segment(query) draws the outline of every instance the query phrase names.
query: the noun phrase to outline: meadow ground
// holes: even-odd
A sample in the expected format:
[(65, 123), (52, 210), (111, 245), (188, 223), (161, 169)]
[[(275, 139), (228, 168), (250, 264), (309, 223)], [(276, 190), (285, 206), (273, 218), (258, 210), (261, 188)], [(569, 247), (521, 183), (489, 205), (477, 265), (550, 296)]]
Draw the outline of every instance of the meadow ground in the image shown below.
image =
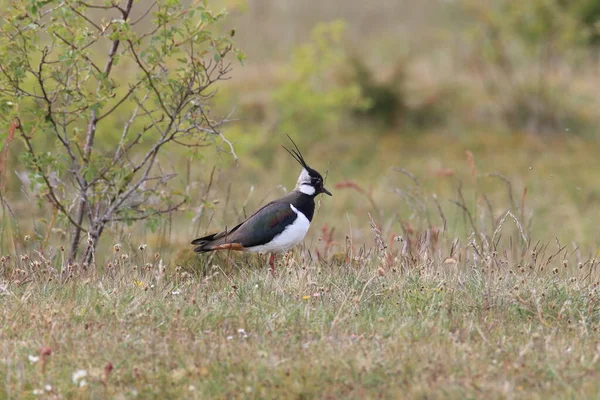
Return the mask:
[[(566, 182), (574, 187), (594, 174), (593, 165), (586, 162), (594, 151), (593, 144), (547, 145), (499, 141), (492, 147), (468, 143), (476, 158), (464, 155), (465, 143), (446, 147), (445, 160), (438, 159), (440, 153), (416, 141), (403, 145), (396, 167), (410, 167), (416, 177), (399, 170), (387, 171), (379, 181), (367, 177), (379, 167), (370, 164), (357, 173), (353, 162), (332, 171), (328, 182), (335, 195), (322, 201), (306, 244), (280, 259), (275, 277), (268, 272), (263, 258), (223, 253), (215, 257), (191, 257), (187, 243), (192, 235), (238, 217), (225, 209), (250, 209), (278, 193), (272, 187), (295, 173), (273, 169), (268, 180), (243, 202), (225, 201), (228, 185), (240, 172), (223, 173), (212, 197), (213, 213), (194, 224), (185, 212), (153, 235), (141, 227), (113, 230), (96, 254), (96, 267), (65, 266), (57, 242), (50, 245), (28, 228), (11, 224), (4, 209), (2, 263), (0, 267), (0, 393), (2, 398), (576, 398), (594, 398), (600, 390), (600, 277), (592, 217), (597, 211), (568, 196)], [(577, 193), (584, 200), (594, 195), (597, 183), (591, 181)], [(515, 183), (507, 188), (506, 183), (487, 174), (502, 171)], [(363, 181), (374, 183), (370, 198), (359, 193)], [(584, 237), (582, 247), (563, 237)], [(241, 194), (251, 183), (241, 180)], [(319, 160), (317, 147), (311, 158)]]
[(570, 266), (559, 257), (547, 260), (559, 250), (526, 255), (522, 267), (493, 252), (478, 262), (460, 260), (469, 250), (461, 248), (454, 257), (443, 260), (425, 250), (390, 261), (379, 253), (350, 255), (352, 261), (321, 263), (297, 253), (286, 257), (274, 277), (254, 262), (215, 260), (204, 277), (179, 270), (165, 271), (159, 261), (150, 262), (148, 268), (134, 268), (132, 260), (117, 253), (112, 268), (99, 274), (92, 271), (72, 271), (49, 280), (50, 268), (40, 264), (22, 277), (2, 283), (2, 398), (89, 398), (411, 398), (594, 398), (600, 389), (599, 368), (598, 263)]

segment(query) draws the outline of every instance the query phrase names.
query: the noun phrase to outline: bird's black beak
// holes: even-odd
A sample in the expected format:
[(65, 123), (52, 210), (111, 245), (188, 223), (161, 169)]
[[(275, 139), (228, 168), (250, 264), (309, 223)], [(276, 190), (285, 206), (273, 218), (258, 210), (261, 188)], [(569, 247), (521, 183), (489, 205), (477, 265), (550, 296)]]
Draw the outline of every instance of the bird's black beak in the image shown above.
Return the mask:
[(326, 194), (330, 196), (332, 196), (331, 192), (330, 192), (324, 187), (322, 187), (321, 192)]

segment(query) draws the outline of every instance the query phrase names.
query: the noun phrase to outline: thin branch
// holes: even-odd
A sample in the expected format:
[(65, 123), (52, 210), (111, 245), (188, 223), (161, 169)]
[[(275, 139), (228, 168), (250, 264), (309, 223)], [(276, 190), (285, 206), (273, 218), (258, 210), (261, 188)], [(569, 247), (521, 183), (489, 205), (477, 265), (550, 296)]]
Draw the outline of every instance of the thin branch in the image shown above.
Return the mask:
[(109, 220), (110, 222), (123, 221), (135, 221), (144, 220), (152, 216), (156, 215), (160, 215), (176, 211), (184, 204), (185, 204), (186, 200), (185, 199), (173, 205), (172, 205), (165, 209), (157, 210), (153, 210), (145, 214), (139, 216), (117, 217), (113, 217)]
[[(113, 163), (115, 164), (119, 161), (124, 143), (130, 127), (136, 118), (140, 107), (138, 104), (133, 111), (130, 118), (124, 125), (123, 132), (113, 159)], [(142, 104), (147, 100), (149, 93), (147, 92), (144, 97), (141, 101)]]
[(229, 145), (231, 155), (234, 157), (235, 161), (238, 161), (238, 158), (236, 154), (233, 146), (231, 142), (219, 131), (216, 128), (226, 122), (223, 121), (228, 120), (231, 116), (235, 110), (232, 110), (226, 119), (221, 121), (217, 125), (213, 125), (208, 117), (205, 113), (201, 106), (200, 111), (204, 118), (208, 126), (212, 129), (213, 133), (219, 136), (223, 142)]
[(128, 40), (129, 45), (130, 47), (131, 53), (134, 57), (138, 65), (142, 70), (146, 76), (148, 82), (152, 88), (160, 104), (163, 109), (169, 116), (172, 120), (172, 116), (168, 114), (168, 109), (163, 101), (161, 94), (155, 86), (154, 81), (150, 73), (145, 67), (134, 48), (132, 41)]
[[(53, 32), (54, 36), (61, 40), (64, 43), (70, 47), (74, 50), (81, 51), (97, 42), (97, 39), (93, 40), (92, 42), (85, 46), (81, 48), (73, 44), (56, 32)], [(82, 53), (83, 58), (99, 73), (103, 72), (102, 71), (99, 66), (98, 66), (86, 55)]]
[[(165, 130), (161, 132), (161, 139), (153, 145), (151, 149), (146, 154), (138, 165), (134, 167), (130, 173), (131, 177), (134, 175), (140, 170), (146, 166), (139, 180), (134, 184), (133, 184), (126, 190), (117, 194), (110, 203), (110, 205), (101, 219), (102, 221), (107, 222), (111, 220), (113, 214), (123, 203), (129, 196), (133, 193), (147, 180), (159, 150), (163, 145), (169, 141), (168, 134), (173, 128), (174, 120), (171, 119)], [(160, 131), (157, 124), (155, 124), (154, 119), (150, 116), (156, 129)], [(172, 132), (171, 136), (175, 134)]]
[(112, 107), (105, 113), (100, 116), (96, 118), (96, 122), (98, 122), (109, 115), (117, 109), (122, 103), (126, 101), (133, 92), (140, 86), (143, 81), (141, 80), (130, 86), (130, 87), (127, 93)]
[(84, 14), (78, 11), (76, 8), (71, 5), (69, 5), (69, 8), (78, 15), (90, 24), (100, 32), (100, 33), (103, 32), (103, 29), (94, 22), (91, 20)]
[(54, 112), (52, 107), (53, 101), (48, 94), (43, 76), (43, 68), (46, 58), (49, 54), (49, 50), (46, 46), (43, 51), (37, 73), (36, 72), (32, 72), (36, 78), (46, 104), (46, 118), (49, 120), (53, 127), (57, 137), (63, 146), (67, 151), (68, 154), (71, 159), (73, 165), (74, 171), (73, 171), (82, 190), (85, 188), (85, 183), (82, 176), (79, 173), (77, 166), (77, 157), (72, 151), (68, 137), (65, 132), (65, 137), (63, 138), (59, 131), (58, 124), (54, 117)]
[(45, 185), (48, 189), (48, 194), (49, 198), (55, 207), (64, 215), (65, 215), (70, 222), (72, 224), (83, 231), (83, 232), (87, 232), (87, 230), (75, 221), (68, 212), (58, 198), (50, 181), (48, 177), (43, 170), (38, 160), (29, 136), (24, 132), (22, 125), (19, 119), (17, 118), (18, 123), (17, 128), (21, 133), (21, 134), (24, 139), (27, 148), (33, 159), (33, 163), (37, 171), (40, 175), (44, 181)]
[(200, 144), (202, 143), (185, 143), (180, 141), (176, 139), (173, 139), (172, 142), (188, 148), (202, 148), (210, 146), (210, 144), (208, 143)]
[(134, 21), (130, 23), (131, 26), (135, 26), (135, 25), (146, 17), (154, 7), (157, 3), (155, 0), (146, 10), (145, 12)]
[(116, 8), (114, 4), (109, 6), (103, 6), (91, 4), (82, 1), (78, 1), (77, 3), (86, 7), (90, 8), (107, 10), (111, 9)]

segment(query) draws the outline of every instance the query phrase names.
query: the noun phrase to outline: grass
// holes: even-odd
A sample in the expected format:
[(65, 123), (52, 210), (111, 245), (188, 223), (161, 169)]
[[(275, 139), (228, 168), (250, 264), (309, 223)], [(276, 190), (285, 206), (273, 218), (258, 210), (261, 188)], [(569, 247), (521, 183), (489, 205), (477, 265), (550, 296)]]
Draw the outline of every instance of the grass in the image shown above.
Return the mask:
[[(508, 268), (487, 275), (450, 265), (438, 269), (434, 263), (406, 273), (390, 270), (377, 273), (373, 264), (334, 267), (309, 263), (294, 255), (274, 278), (264, 270), (238, 269), (227, 271), (215, 266), (210, 276), (202, 279), (173, 274), (156, 277), (153, 270), (138, 276), (126, 265), (113, 276), (89, 277), (85, 273), (67, 283), (41, 281), (3, 288), (2, 327), (3, 391), (7, 397), (30, 397), (34, 390), (50, 385), (52, 395), (78, 398), (103, 396), (189, 398), (386, 398), (402, 396), (436, 398), (505, 397), (586, 397), (598, 392), (598, 296), (591, 282), (570, 282), (571, 271), (555, 274), (517, 273)], [(42, 362), (32, 363), (27, 358), (46, 346), (52, 349), (43, 369)], [(72, 377), (77, 370), (88, 371), (87, 384), (78, 388)], [(107, 377), (104, 368), (109, 362), (115, 368)]]
[[(0, 388), (3, 398), (128, 398), (536, 398), (592, 398), (600, 389), (600, 349), (598, 339), (600, 324), (600, 259), (586, 259), (578, 248), (554, 243), (537, 243), (528, 236), (517, 216), (509, 211), (478, 234), (462, 238), (453, 231), (408, 232), (388, 240), (381, 234), (383, 228), (372, 219), (370, 235), (375, 245), (355, 244), (352, 235), (336, 245), (332, 231), (323, 230), (311, 250), (302, 247), (280, 258), (276, 275), (270, 275), (261, 257), (222, 253), (214, 257), (167, 262), (149, 247), (125, 242), (96, 254), (97, 266), (89, 269), (44, 258), (34, 242), (25, 241), (20, 255), (0, 260)], [(465, 218), (474, 209), (465, 206)]]

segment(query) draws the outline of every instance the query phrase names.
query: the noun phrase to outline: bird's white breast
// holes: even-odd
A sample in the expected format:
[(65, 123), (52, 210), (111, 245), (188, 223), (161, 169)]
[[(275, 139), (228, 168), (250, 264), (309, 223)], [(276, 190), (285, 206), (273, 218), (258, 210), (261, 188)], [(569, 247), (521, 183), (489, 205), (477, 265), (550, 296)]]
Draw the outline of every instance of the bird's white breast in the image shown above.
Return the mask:
[(288, 225), (280, 234), (274, 237), (272, 241), (264, 245), (256, 246), (248, 249), (249, 252), (263, 252), (261, 253), (272, 252), (276, 253), (285, 252), (303, 240), (310, 226), (310, 222), (303, 213), (298, 211), (294, 206), (290, 204), (291, 209), (297, 214), (297, 217), (292, 224)]

